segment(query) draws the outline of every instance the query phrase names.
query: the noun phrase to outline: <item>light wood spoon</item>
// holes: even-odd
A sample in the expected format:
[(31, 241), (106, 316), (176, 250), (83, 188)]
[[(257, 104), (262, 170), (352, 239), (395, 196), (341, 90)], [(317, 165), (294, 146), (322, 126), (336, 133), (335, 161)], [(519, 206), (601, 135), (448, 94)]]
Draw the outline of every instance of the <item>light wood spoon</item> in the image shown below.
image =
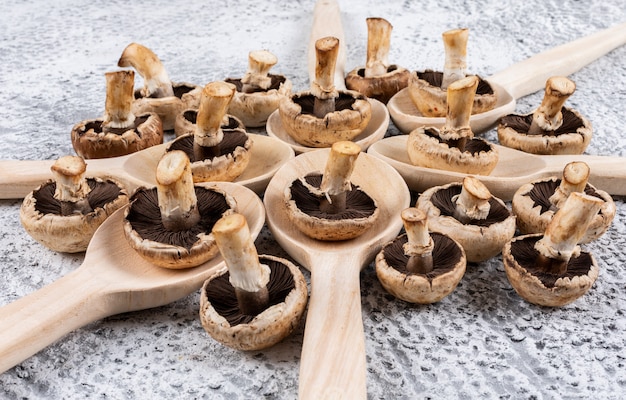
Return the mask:
[[(199, 289), (205, 280), (226, 268), (221, 256), (195, 268), (176, 270), (158, 267), (144, 260), (129, 245), (123, 233), (123, 213), (126, 208), (122, 208), (109, 217), (95, 233), (85, 254), (84, 262), (79, 268), (45, 287), (0, 309), (0, 374), (61, 338), (68, 333), (89, 323), (111, 315), (165, 305), (186, 296)], [(259, 197), (252, 191), (238, 184), (221, 182), (214, 184), (237, 199), (239, 212), (246, 217), (252, 236), (256, 238), (264, 223), (264, 208)]]
[[(548, 78), (557, 75), (566, 76), (571, 74), (614, 49), (626, 43), (626, 22), (545, 51), (513, 65), (487, 78), (496, 91), (497, 99), (496, 107), (488, 112), (472, 115), (470, 119), (471, 130), (476, 134), (484, 132), (492, 128), (502, 116), (513, 113), (515, 109), (516, 100), (527, 95), (543, 89)], [(392, 97), (387, 105), (393, 123), (400, 131), (407, 134), (418, 127), (425, 126), (441, 128), (445, 122), (445, 117), (425, 117), (421, 115), (413, 103), (408, 92), (407, 87)]]
[(284, 196), (285, 188), (298, 178), (312, 172), (323, 173), (329, 153), (329, 148), (301, 154), (281, 167), (268, 185), (264, 199), (267, 216), (267, 224), (277, 242), (298, 262), (311, 271), (311, 292), (305, 330), (300, 371), (299, 394), (300, 399), (366, 398), (366, 378), (365, 345), (362, 319), (359, 275), (361, 268), (369, 263), (384, 243), (396, 237), (402, 226), (400, 211), (410, 204), (410, 194), (401, 176), (387, 164), (365, 153), (360, 153), (350, 180), (377, 201), (380, 212), (377, 222), (362, 235), (350, 240), (333, 242), (325, 242), (312, 239), (302, 233), (289, 221)]

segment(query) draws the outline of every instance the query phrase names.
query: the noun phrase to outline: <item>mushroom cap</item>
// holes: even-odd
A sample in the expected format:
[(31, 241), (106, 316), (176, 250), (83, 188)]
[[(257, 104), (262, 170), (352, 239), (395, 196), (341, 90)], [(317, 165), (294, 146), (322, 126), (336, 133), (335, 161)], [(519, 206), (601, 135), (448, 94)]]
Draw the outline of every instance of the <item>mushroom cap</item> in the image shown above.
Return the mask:
[(336, 111), (329, 113), (322, 118), (318, 118), (312, 113), (315, 96), (309, 91), (301, 92), (282, 99), (279, 105), (279, 114), (285, 131), (299, 144), (310, 147), (328, 147), (337, 141), (352, 140), (366, 128), (371, 118), (371, 105), (365, 96), (358, 92), (347, 90), (339, 92), (340, 96), (336, 100)]
[(158, 115), (161, 120), (163, 126), (163, 130), (174, 130), (177, 115), (187, 108), (198, 108), (202, 87), (188, 83), (172, 83), (172, 87), (174, 91), (175, 96), (159, 97), (145, 97), (141, 95), (140, 90), (135, 91), (135, 100), (133, 101), (131, 110), (133, 114), (138, 115), (149, 113), (154, 113)]
[[(196, 129), (196, 121), (198, 112), (198, 108), (188, 108), (179, 113), (176, 118), (175, 129), (176, 138), (189, 134), (194, 134)], [(221, 129), (236, 129), (245, 130), (246, 127), (240, 119), (233, 115), (226, 114), (222, 122)]]
[(368, 98), (373, 98), (380, 101), (385, 104), (398, 92), (408, 86), (409, 78), (411, 74), (409, 70), (393, 64), (387, 68), (387, 73), (373, 77), (365, 77), (365, 67), (356, 68), (349, 72), (344, 80), (347, 88), (361, 93)]
[[(81, 252), (86, 250), (91, 239), (98, 227), (112, 214), (118, 209), (128, 204), (129, 199), (126, 190), (121, 183), (109, 178), (105, 180), (98, 178), (87, 178), (91, 185), (105, 183), (116, 186), (119, 191), (116, 197), (106, 200), (104, 204), (95, 205), (93, 201), (89, 201), (94, 209), (86, 215), (76, 214), (64, 217), (57, 212), (47, 212), (41, 209), (41, 204), (37, 204), (40, 194), (50, 198), (49, 201), (59, 203), (58, 200), (53, 199), (55, 183), (52, 179), (41, 185), (25, 197), (20, 209), (20, 221), (26, 231), (37, 241), (53, 251), (71, 253)], [(97, 193), (89, 193), (88, 199)], [(49, 196), (42, 193), (49, 190)]]
[[(268, 265), (271, 261), (287, 268), (293, 277), (294, 287), (282, 301), (269, 307), (246, 323), (231, 325), (225, 317), (220, 314), (209, 300), (207, 294), (207, 288), (217, 279), (226, 273), (226, 269), (222, 275), (215, 275), (204, 282), (201, 292), (200, 305), (200, 317), (202, 325), (208, 334), (216, 340), (229, 347), (244, 351), (265, 349), (279, 342), (290, 334), (299, 324), (305, 309), (308, 297), (306, 282), (302, 273), (294, 264), (287, 260), (269, 255), (259, 255), (259, 261)], [(272, 283), (272, 275), (270, 275), (269, 291)]]
[[(596, 260), (590, 253), (582, 252), (576, 257), (572, 257), (568, 265), (568, 271), (573, 263), (582, 263), (580, 272), (572, 273), (559, 277), (551, 276), (549, 282), (543, 282), (535, 272), (529, 270), (528, 265), (532, 264), (532, 253), (522, 247), (528, 247), (532, 248), (535, 242), (542, 238), (543, 234), (531, 234), (514, 238), (505, 244), (502, 251), (502, 257), (507, 277), (510, 283), (517, 293), (527, 301), (537, 305), (554, 307), (569, 304), (587, 292), (598, 278), (599, 270)], [(522, 242), (531, 242), (525, 246)]]

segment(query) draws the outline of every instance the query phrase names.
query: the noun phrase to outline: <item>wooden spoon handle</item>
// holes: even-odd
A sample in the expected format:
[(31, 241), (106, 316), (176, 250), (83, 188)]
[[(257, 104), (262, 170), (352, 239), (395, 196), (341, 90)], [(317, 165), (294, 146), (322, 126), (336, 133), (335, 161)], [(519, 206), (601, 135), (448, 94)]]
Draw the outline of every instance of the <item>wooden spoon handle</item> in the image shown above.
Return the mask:
[(312, 27), (308, 50), (308, 69), (310, 82), (314, 82), (316, 75), (316, 66), (317, 62), (316, 57), (315, 43), (318, 39), (329, 36), (339, 39), (339, 49), (335, 67), (335, 78), (334, 83), (337, 90), (346, 90), (345, 79), (346, 49), (344, 35), (338, 3), (334, 0), (318, 0), (314, 8)]
[(626, 22), (556, 47), (533, 56), (491, 76), (487, 80), (501, 85), (516, 99), (543, 89), (548, 78), (555, 75), (567, 76), (577, 71), (583, 67), (614, 49), (626, 43)]
[(47, 180), (52, 179), (52, 174), (49, 168), (54, 164), (54, 160), (39, 160), (35, 161), (9, 160), (4, 160), (0, 162), (0, 191), (0, 199), (15, 199), (24, 198), (27, 194)]

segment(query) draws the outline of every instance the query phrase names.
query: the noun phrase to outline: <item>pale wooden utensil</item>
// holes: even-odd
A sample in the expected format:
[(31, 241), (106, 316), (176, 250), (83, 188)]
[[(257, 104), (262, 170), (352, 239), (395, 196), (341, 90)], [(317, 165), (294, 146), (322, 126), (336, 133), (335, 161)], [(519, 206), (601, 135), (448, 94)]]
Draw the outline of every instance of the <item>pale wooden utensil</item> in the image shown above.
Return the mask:
[[(129, 246), (123, 232), (123, 213), (126, 208), (122, 208), (109, 217), (95, 233), (85, 254), (84, 262), (79, 268), (45, 287), (10, 304), (0, 308), (0, 374), (61, 338), (68, 333), (89, 323), (111, 315), (165, 305), (186, 296), (200, 288), (205, 280), (226, 268), (220, 256), (198, 267), (180, 270), (175, 270), (158, 267), (144, 260)], [(264, 208), (258, 196), (250, 190), (238, 184), (221, 182), (214, 184), (237, 199), (238, 211), (246, 217), (253, 237), (257, 236), (264, 223)]]

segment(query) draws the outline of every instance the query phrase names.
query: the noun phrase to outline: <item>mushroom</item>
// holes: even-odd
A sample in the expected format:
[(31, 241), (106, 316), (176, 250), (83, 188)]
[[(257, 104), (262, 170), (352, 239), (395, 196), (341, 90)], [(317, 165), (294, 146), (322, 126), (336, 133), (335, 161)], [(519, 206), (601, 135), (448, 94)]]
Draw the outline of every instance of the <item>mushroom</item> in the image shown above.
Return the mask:
[(499, 254), (504, 244), (512, 238), (515, 232), (515, 217), (502, 200), (491, 195), (486, 186), (475, 177), (466, 176), (461, 184), (457, 182), (431, 188), (423, 192), (418, 199), (416, 207), (428, 214), (429, 228), (432, 232), (442, 233), (449, 236), (461, 244), (466, 254), (467, 262), (479, 262), (484, 261)]
[(475, 138), (469, 124), (474, 95), (479, 79), (473, 75), (454, 82), (447, 88), (447, 112), (445, 125), (440, 130), (430, 127), (421, 127), (410, 132), (407, 142), (407, 150), (410, 161), (413, 165), (472, 174), (488, 175), (495, 167), (498, 161), (498, 154), (496, 149), (488, 142), (480, 138)]
[(385, 245), (377, 255), (375, 263), (377, 276), (383, 287), (397, 298), (412, 303), (428, 304), (438, 302), (454, 290), (465, 273), (466, 267), (466, 258), (465, 253), (461, 245), (453, 239), (446, 235), (438, 233), (429, 234), (427, 215), (422, 211), (416, 208), (409, 208), (402, 211), (401, 215), (406, 233)]
[(287, 214), (291, 222), (305, 234), (312, 238), (325, 241), (335, 241), (355, 238), (372, 226), (378, 217), (379, 211), (375, 200), (357, 186), (353, 186), (350, 181), (355, 162), (360, 153), (360, 147), (352, 141), (340, 141), (332, 145), (323, 175), (317, 172), (310, 173), (294, 181), (285, 190), (285, 201), (287, 205)]
[(71, 132), (71, 139), (73, 147), (77, 154), (86, 159), (91, 159), (113, 157), (125, 155), (159, 144), (163, 143), (163, 130), (161, 121), (157, 115), (149, 112), (135, 113), (130, 109), (133, 100), (134, 72), (129, 70), (105, 73), (106, 83), (106, 93), (105, 112), (102, 118), (82, 121), (74, 125)]
[(561, 154), (582, 154), (590, 143), (593, 132), (591, 123), (577, 111), (563, 106), (565, 102), (574, 92), (576, 87), (575, 83), (566, 77), (556, 76), (548, 79), (546, 83), (544, 96), (541, 104), (533, 113), (522, 115), (510, 114), (501, 118), (497, 130), (499, 142), (505, 146), (530, 153), (546, 155)]
[(390, 43), (391, 33), (393, 26), (386, 20), (382, 18), (366, 18), (368, 30), (367, 55), (365, 67), (359, 67), (349, 72), (345, 79), (345, 84), (348, 89), (358, 91), (367, 97), (376, 99), (386, 104), (392, 96), (402, 89), (408, 86), (410, 72), (406, 69), (394, 64), (389, 65), (388, 58)]
[[(442, 34), (445, 51), (445, 62), (443, 72), (437, 72), (432, 70), (418, 71), (410, 75), (408, 86), (408, 93), (417, 110), (425, 117), (446, 117), (447, 88), (454, 82), (466, 77), (466, 52), (469, 29), (463, 28), (446, 31)], [(478, 83), (473, 100), (472, 115), (488, 111), (495, 107), (497, 98), (495, 92), (489, 83), (481, 78), (478, 78)]]
[(579, 192), (573, 192), (555, 214), (543, 234), (532, 234), (516, 237), (505, 245), (502, 253), (505, 269), (509, 281), (519, 296), (532, 303), (544, 306), (561, 306), (571, 303), (589, 290), (597, 278), (599, 271), (597, 264), (591, 253), (581, 251), (579, 244), (589, 225), (602, 206), (602, 200)]
[(215, 187), (194, 186), (189, 159), (183, 151), (171, 151), (164, 154), (157, 165), (155, 188), (139, 188), (131, 198), (131, 204), (125, 213), (124, 232), (131, 247), (146, 260), (158, 266), (171, 269), (179, 269), (197, 266), (213, 258), (219, 252), (211, 231), (216, 221), (226, 215), (233, 213), (236, 208), (236, 202), (233, 197)]
[(521, 186), (514, 194), (512, 202), (512, 209), (517, 218), (517, 226), (522, 234), (539, 233), (544, 232), (555, 214), (572, 192), (581, 192), (601, 199), (603, 203), (599, 211), (591, 221), (587, 230), (580, 240), (581, 243), (588, 243), (597, 239), (608, 229), (616, 214), (616, 207), (614, 201), (608, 193), (598, 189), (587, 182), (590, 172), (589, 166), (583, 162), (570, 162), (564, 168), (562, 178), (551, 177), (534, 181)]
[(371, 105), (365, 96), (358, 92), (351, 90), (337, 91), (334, 82), (334, 72), (339, 45), (339, 39), (332, 37), (325, 37), (317, 40), (315, 44), (317, 60), (316, 73), (316, 79), (311, 85), (311, 90), (294, 94), (281, 100), (279, 107), (279, 114), (285, 131), (298, 143), (310, 147), (328, 147), (338, 141), (351, 140), (360, 134), (367, 126), (371, 118)]
[(55, 161), (51, 168), (53, 179), (44, 183), (30, 193), (24, 198), (20, 211), (20, 220), (24, 228), (35, 240), (54, 251), (72, 253), (85, 251), (96, 229), (114, 212), (128, 203), (128, 195), (122, 184), (112, 179), (85, 178), (86, 164), (82, 158), (77, 156), (64, 156)]
[(212, 233), (228, 268), (221, 274), (211, 277), (203, 284), (200, 302), (200, 317), (202, 325), (209, 335), (226, 346), (241, 350), (260, 350), (274, 345), (290, 334), (298, 325), (304, 312), (308, 296), (307, 287), (303, 274), (294, 264), (285, 259), (267, 255), (259, 256), (250, 235), (246, 219), (240, 214), (235, 213), (224, 217), (215, 224)]
[(118, 63), (118, 67), (132, 67), (144, 78), (144, 87), (134, 92), (133, 113), (140, 114), (151, 112), (158, 114), (166, 131), (173, 130), (175, 126), (175, 117), (183, 110), (189, 108), (197, 108), (202, 87), (188, 83), (172, 83), (161, 61), (153, 51), (139, 43), (130, 43), (123, 51)]
[(178, 150), (184, 151), (192, 162), (193, 178), (195, 182), (218, 181), (232, 181), (244, 172), (249, 162), (250, 156), (250, 149), (253, 143), (245, 129), (238, 127), (236, 123), (232, 125), (222, 126), (228, 106), (233, 97), (235, 90), (234, 85), (221, 81), (208, 83), (203, 89), (201, 103), (197, 115), (194, 133), (186, 134), (175, 139), (169, 146), (167, 151)]

